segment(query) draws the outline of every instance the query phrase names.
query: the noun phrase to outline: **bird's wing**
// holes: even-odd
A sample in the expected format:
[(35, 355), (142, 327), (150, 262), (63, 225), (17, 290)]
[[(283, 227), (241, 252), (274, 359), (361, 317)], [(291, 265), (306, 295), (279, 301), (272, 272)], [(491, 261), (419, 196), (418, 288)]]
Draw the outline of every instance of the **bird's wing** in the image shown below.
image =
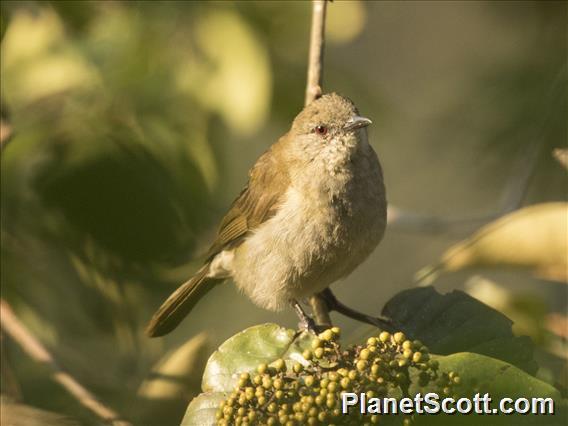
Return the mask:
[(249, 174), (249, 181), (235, 201), (222, 221), (215, 241), (208, 252), (208, 259), (203, 267), (189, 280), (177, 289), (161, 306), (151, 319), (146, 329), (147, 335), (154, 337), (166, 334), (175, 328), (207, 292), (223, 280), (208, 276), (210, 263), (214, 256), (222, 250), (238, 246), (247, 234), (274, 215), (280, 203), (289, 184), (289, 177), (282, 165), (278, 161), (279, 156), (274, 154), (282, 147), (277, 143), (261, 156)]
[(216, 239), (209, 250), (207, 256), (209, 260), (224, 249), (236, 247), (241, 243), (247, 234), (272, 217), (276, 212), (290, 183), (290, 178), (283, 165), (278, 162), (279, 156), (275, 154), (281, 148), (280, 141), (263, 154), (257, 161), (249, 174), (249, 180), (247, 184), (232, 204), (230, 209), (221, 222)]

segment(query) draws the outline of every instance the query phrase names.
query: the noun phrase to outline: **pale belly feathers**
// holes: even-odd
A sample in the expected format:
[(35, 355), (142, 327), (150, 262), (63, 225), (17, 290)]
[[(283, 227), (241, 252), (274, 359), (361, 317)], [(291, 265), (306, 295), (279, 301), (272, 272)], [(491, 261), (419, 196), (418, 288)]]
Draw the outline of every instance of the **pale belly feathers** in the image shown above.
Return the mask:
[(235, 249), (219, 253), (212, 264), (212, 275), (232, 277), (238, 288), (249, 296), (260, 307), (271, 310), (281, 310), (289, 306), (292, 299), (298, 300), (324, 289), (334, 282), (347, 275), (368, 257), (383, 237), (386, 221), (386, 202), (380, 167), (373, 152), (373, 157), (364, 159), (356, 176), (350, 174), (319, 177), (328, 180), (319, 185), (316, 177), (289, 188), (285, 194), (283, 203), (276, 214), (247, 237), (244, 242)]

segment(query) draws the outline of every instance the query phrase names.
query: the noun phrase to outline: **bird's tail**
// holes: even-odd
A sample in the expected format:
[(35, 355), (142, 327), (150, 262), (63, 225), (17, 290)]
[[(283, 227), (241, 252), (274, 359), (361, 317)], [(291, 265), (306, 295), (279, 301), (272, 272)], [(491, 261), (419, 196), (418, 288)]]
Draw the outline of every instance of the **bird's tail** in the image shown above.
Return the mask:
[(145, 331), (149, 337), (157, 337), (162, 336), (172, 331), (189, 313), (200, 299), (211, 289), (224, 280), (222, 279), (207, 277), (209, 270), (209, 264), (206, 264), (189, 280), (183, 284), (173, 293), (172, 293), (156, 312), (148, 324)]

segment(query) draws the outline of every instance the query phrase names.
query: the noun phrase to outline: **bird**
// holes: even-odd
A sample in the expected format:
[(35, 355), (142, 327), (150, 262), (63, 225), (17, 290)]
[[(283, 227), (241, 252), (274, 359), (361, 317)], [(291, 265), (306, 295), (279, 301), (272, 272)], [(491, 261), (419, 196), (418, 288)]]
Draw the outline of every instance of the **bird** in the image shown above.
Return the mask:
[(368, 140), (367, 128), (373, 121), (360, 115), (354, 103), (342, 95), (332, 92), (321, 96), (307, 105), (294, 119), (290, 129), (261, 155), (249, 172), (248, 181), (223, 218), (202, 267), (191, 278), (172, 293), (156, 312), (147, 325), (146, 334), (151, 337), (163, 336), (175, 329), (208, 291), (229, 279), (257, 306), (272, 311), (294, 308), (300, 319), (300, 327), (314, 330), (315, 323), (300, 305), (301, 301), (316, 293), (322, 295), (329, 307), (357, 319), (377, 325), (385, 325), (385, 320), (359, 313), (339, 302), (329, 288), (331, 284), (347, 276), (371, 254), (383, 238), (386, 226), (387, 201), (382, 169), (377, 155)]

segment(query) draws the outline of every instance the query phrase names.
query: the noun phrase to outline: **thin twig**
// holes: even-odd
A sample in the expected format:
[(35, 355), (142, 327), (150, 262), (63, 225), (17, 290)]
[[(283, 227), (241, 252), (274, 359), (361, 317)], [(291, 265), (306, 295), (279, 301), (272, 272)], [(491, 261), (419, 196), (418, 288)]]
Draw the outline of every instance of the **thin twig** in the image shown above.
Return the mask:
[[(323, 65), (325, 30), (325, 24), (327, 4), (327, 0), (313, 0), (312, 5), (312, 18), (308, 64), (307, 83), (305, 100), (305, 104), (307, 105), (322, 95), (322, 81)], [(331, 326), (331, 320), (326, 302), (324, 301), (322, 297), (316, 294), (310, 297), (309, 301), (315, 320), (318, 325)]]
[(311, 33), (310, 38), (310, 43), (307, 82), (305, 104), (307, 105), (322, 95), (322, 91), (323, 58), (324, 54), (325, 24), (327, 4), (327, 0), (313, 0)]
[(541, 141), (535, 138), (524, 150), (519, 161), (514, 165), (514, 169), (504, 190), (504, 194), (501, 201), (500, 211), (504, 214), (509, 213), (520, 208), (528, 190), (530, 182), (535, 172), (537, 162), (539, 158), (542, 147)]
[(323, 298), (318, 294), (313, 294), (309, 299), (310, 306), (316, 321), (317, 325), (327, 327), (331, 327), (332, 323), (328, 307)]
[(9, 304), (0, 298), (0, 322), (2, 330), (8, 335), (34, 360), (49, 367), (52, 372), (52, 378), (57, 382), (84, 406), (108, 423), (114, 426), (131, 426), (130, 423), (120, 419), (119, 415), (114, 411), (98, 401), (94, 395), (85, 388), (72, 377), (61, 369), (54, 358), (47, 350), (31, 333), (20, 321), (14, 313)]

